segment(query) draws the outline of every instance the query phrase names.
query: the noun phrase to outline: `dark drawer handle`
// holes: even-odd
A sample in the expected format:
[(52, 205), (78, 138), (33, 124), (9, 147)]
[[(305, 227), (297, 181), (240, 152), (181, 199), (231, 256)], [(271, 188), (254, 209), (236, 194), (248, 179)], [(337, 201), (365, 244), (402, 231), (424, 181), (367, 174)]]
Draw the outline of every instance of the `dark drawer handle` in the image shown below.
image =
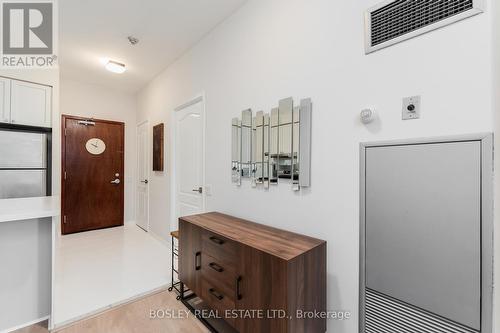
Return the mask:
[(216, 271), (220, 273), (224, 271), (223, 267), (221, 267), (221, 266), (217, 264), (212, 262), (212, 263), (209, 264), (210, 267)]
[(221, 245), (225, 243), (224, 241), (214, 236), (211, 236), (209, 239), (213, 242), (219, 245)]
[(209, 291), (211, 294), (219, 300), (222, 300), (224, 298), (222, 294), (218, 293), (215, 289), (211, 288), (210, 287)]
[(239, 275), (236, 280), (236, 299), (241, 301), (242, 297), (240, 290), (240, 286), (242, 279), (241, 275), (240, 277)]
[(201, 268), (201, 252), (196, 252), (195, 257), (195, 270), (200, 270)]

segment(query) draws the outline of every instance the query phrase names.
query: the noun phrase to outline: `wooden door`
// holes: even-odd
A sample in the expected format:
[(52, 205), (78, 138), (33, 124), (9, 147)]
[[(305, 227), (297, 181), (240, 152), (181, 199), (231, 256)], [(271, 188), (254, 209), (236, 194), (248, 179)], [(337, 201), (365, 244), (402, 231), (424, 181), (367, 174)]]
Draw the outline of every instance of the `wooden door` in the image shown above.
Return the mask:
[(43, 127), (51, 127), (51, 108), (52, 88), (47, 86), (23, 81), (11, 80), (11, 122), (14, 124), (19, 124)]
[(66, 234), (123, 225), (124, 217), (124, 123), (102, 120), (93, 120), (89, 121), (83, 118), (68, 116), (62, 116), (62, 233)]
[(179, 223), (179, 277), (182, 282), (188, 286), (192, 291), (198, 295), (201, 295), (201, 271), (202, 265), (201, 258), (202, 260), (201, 247), (202, 249), (201, 240), (201, 229), (193, 224), (181, 221)]

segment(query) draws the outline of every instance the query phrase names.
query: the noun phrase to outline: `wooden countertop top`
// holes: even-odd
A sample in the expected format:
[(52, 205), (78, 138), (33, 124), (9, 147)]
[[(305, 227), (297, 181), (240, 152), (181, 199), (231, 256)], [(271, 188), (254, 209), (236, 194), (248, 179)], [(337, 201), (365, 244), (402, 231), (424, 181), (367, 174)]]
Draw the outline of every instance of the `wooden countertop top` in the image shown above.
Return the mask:
[(182, 217), (179, 219), (193, 224), (235, 241), (249, 246), (285, 260), (290, 260), (326, 242), (325, 241), (260, 224), (220, 213), (215, 212), (201, 214)]

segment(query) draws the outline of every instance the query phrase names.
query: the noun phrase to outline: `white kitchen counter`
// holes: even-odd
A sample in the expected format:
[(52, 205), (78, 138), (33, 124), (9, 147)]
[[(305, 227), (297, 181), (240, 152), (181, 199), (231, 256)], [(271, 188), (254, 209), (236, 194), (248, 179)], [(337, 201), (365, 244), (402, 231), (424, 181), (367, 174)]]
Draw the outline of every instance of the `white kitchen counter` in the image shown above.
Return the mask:
[(8, 222), (25, 220), (39, 218), (51, 217), (60, 215), (60, 200), (59, 196), (48, 196), (44, 197), (23, 198), (9, 199), (0, 199), (0, 222)]
[[(0, 199), (0, 265), (3, 271), (9, 274), (0, 274), (0, 314), (0, 332), (10, 332), (24, 327), (33, 323), (49, 319), (49, 326), (52, 327), (54, 271), (56, 229), (56, 220), (52, 217), (60, 215), (60, 198), (56, 196), (43, 197), (20, 198), (10, 199)], [(37, 304), (26, 308), (26, 304)]]

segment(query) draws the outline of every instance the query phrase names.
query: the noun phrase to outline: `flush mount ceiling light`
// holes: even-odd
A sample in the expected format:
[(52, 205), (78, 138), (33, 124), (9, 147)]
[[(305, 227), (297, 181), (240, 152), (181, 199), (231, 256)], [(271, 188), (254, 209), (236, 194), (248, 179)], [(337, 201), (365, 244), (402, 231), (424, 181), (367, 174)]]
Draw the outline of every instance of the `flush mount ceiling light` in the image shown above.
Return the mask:
[(121, 63), (111, 60), (110, 60), (106, 63), (105, 67), (107, 70), (111, 72), (120, 74), (125, 72), (126, 70), (125, 64)]

